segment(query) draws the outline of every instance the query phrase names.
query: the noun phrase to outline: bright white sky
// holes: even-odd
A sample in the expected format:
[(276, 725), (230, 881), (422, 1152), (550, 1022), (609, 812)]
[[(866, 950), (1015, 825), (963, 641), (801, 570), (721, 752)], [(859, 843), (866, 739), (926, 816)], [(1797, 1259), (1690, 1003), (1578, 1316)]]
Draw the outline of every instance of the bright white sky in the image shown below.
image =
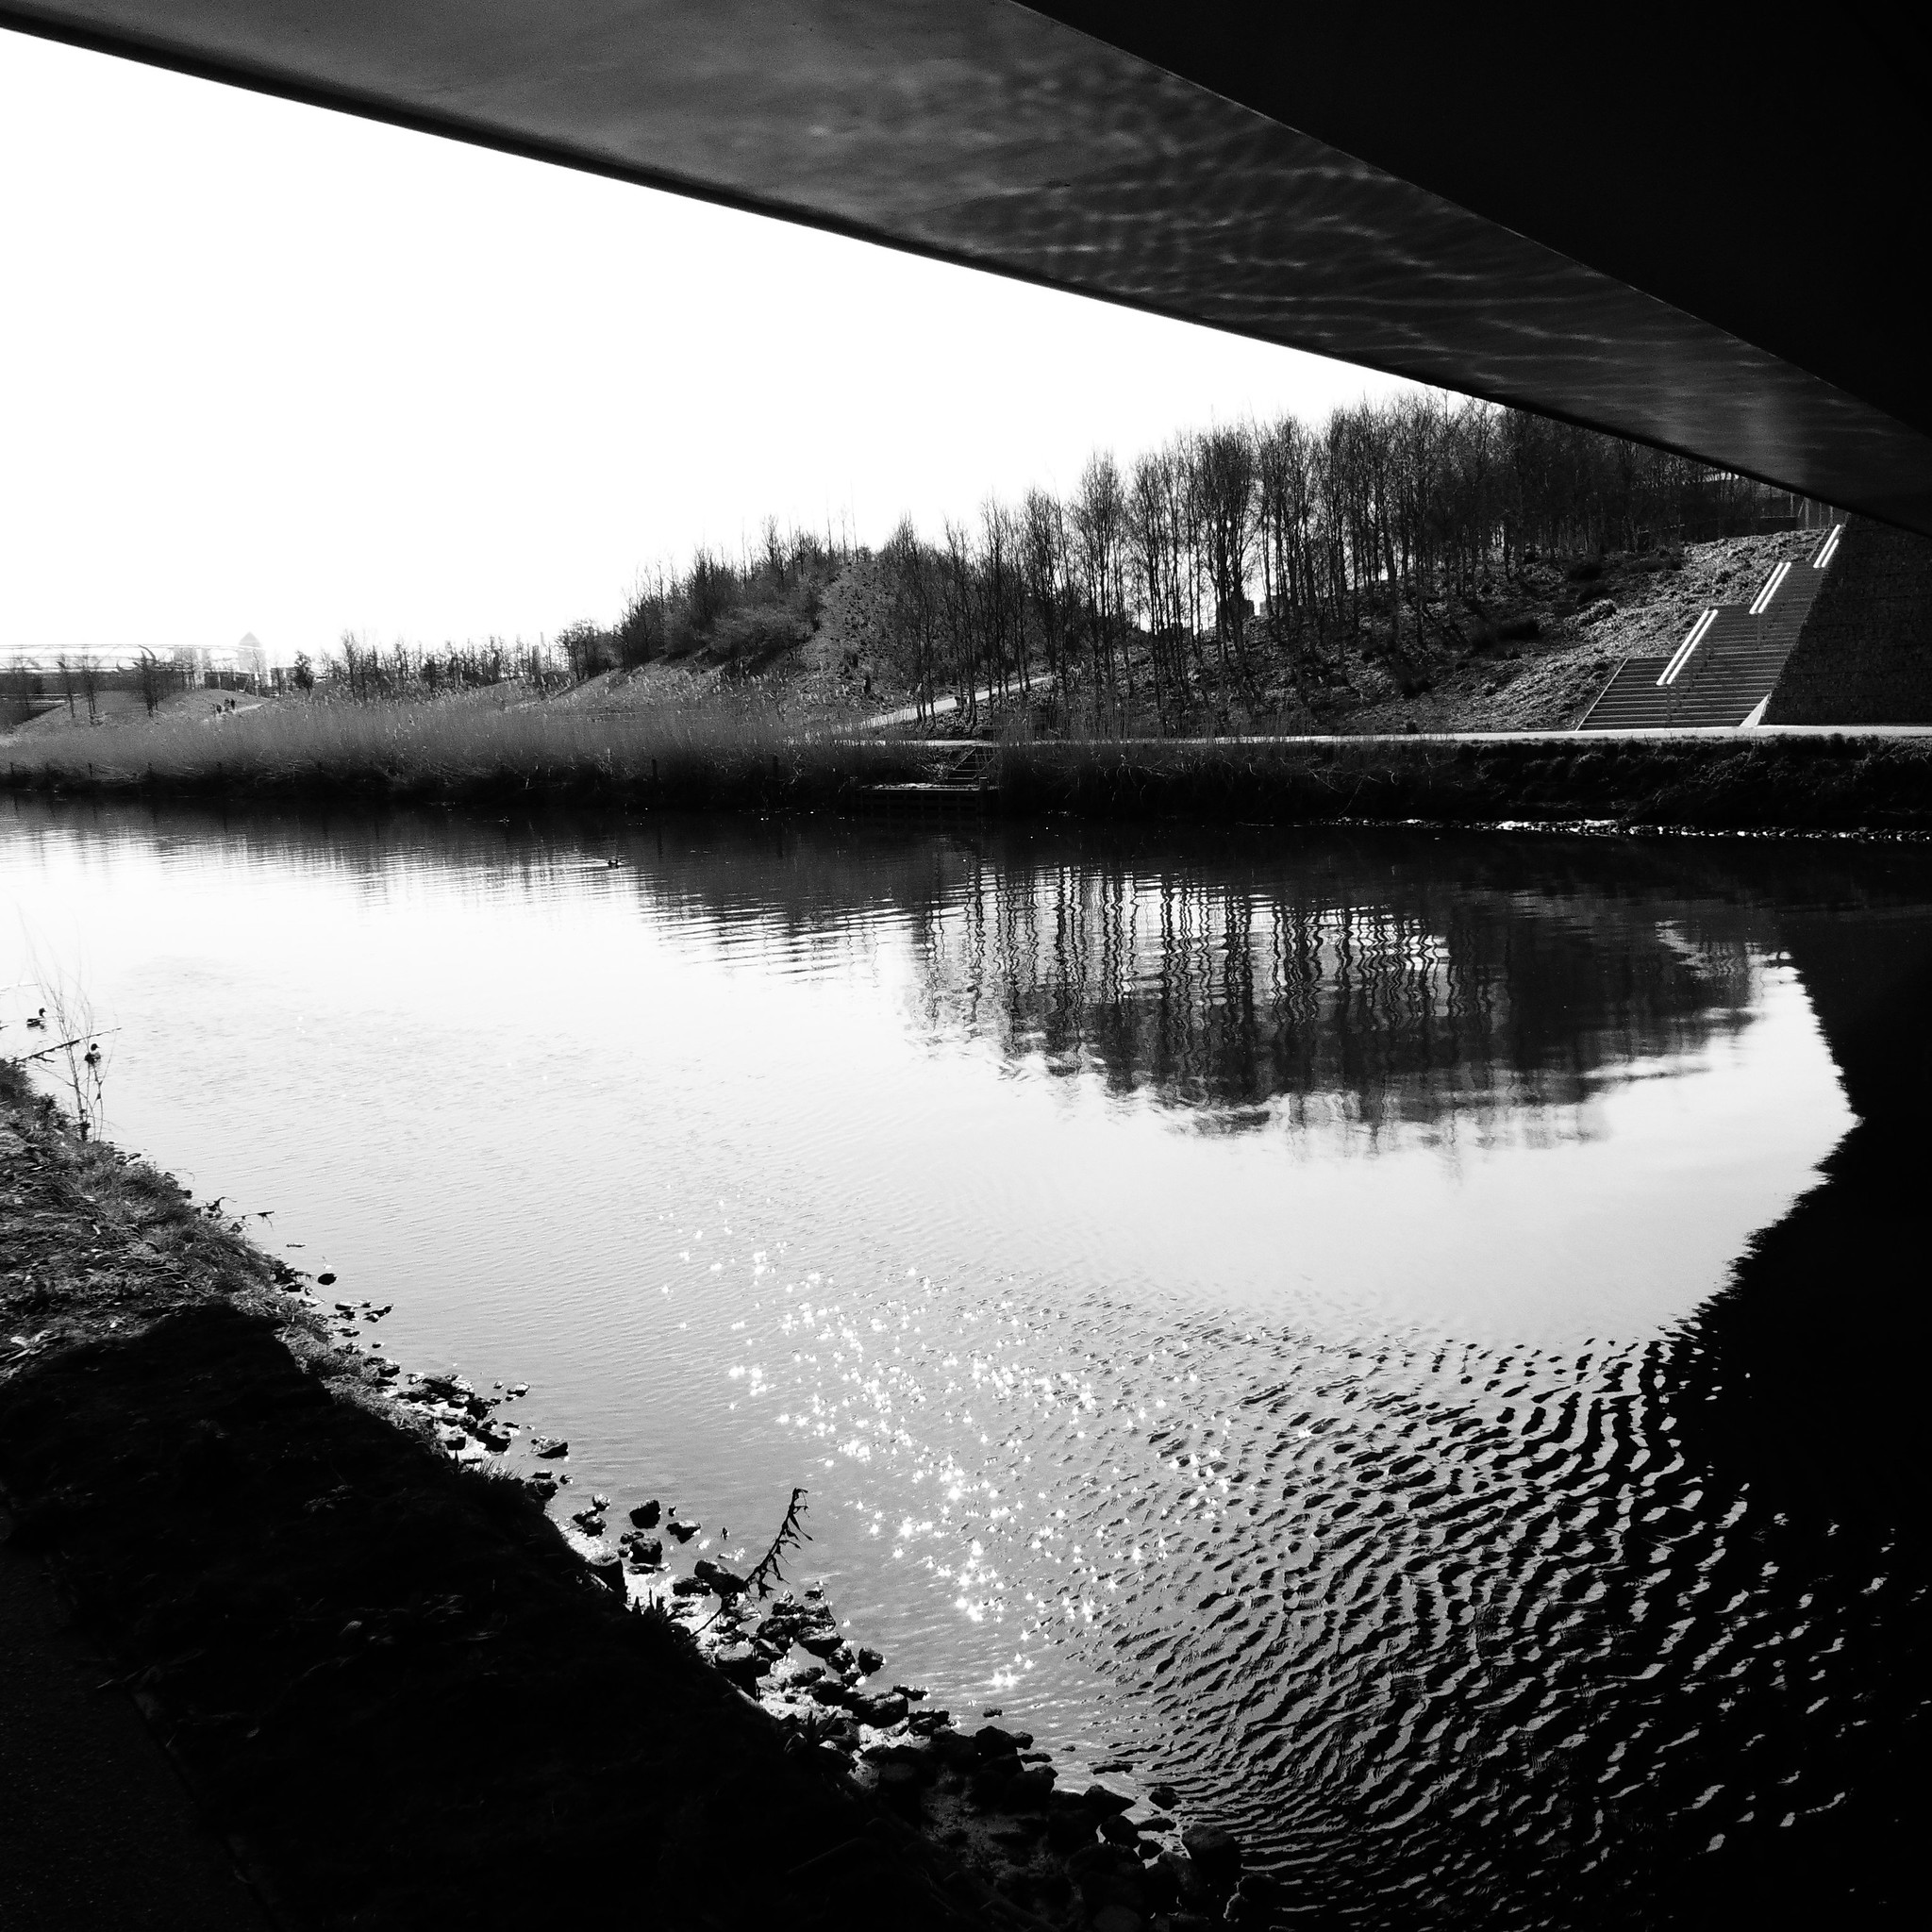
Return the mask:
[(683, 200), (0, 33), (0, 645), (231, 642), (253, 630), (278, 662), (331, 645), (344, 627), (419, 641), (548, 633), (579, 615), (610, 621), (640, 566), (706, 541), (734, 548), (770, 514), (877, 542), (908, 509), (928, 529), (995, 492), (1070, 484), (1094, 446), (1130, 455), (1181, 427), (1291, 409), (1307, 414), (1402, 387), (1391, 378)]

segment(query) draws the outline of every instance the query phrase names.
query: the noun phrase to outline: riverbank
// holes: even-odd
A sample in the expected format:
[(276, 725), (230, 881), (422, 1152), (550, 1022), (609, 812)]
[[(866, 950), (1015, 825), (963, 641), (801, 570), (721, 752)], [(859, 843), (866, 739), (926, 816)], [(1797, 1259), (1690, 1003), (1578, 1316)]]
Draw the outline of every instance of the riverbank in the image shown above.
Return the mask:
[(1522, 823), (1730, 830), (1921, 831), (1932, 828), (1932, 745), (1916, 741), (1811, 736), (1687, 737), (1610, 741), (1561, 738), (1351, 740), (1008, 746), (999, 772), (1002, 805), (1016, 811), (1058, 810), (1104, 817), (1203, 817), (1267, 823), (1428, 823), (1461, 825)]
[[(1056, 811), (1115, 819), (1202, 818), (1263, 823), (1536, 823), (1739, 829), (1932, 830), (1932, 741), (1907, 736), (1758, 732), (1618, 738), (1546, 736), (1170, 740), (1014, 740), (975, 749), (974, 789), (946, 802), (1014, 816)], [(541, 803), (754, 810), (870, 809), (893, 802), (889, 788), (930, 777), (944, 747), (798, 733), (763, 705), (682, 707), (608, 714), (558, 704), (360, 704), (302, 701), (213, 722), (181, 718), (5, 743), (0, 778), (12, 789), (78, 796), (494, 805)]]
[(0, 742), (0, 775), (9, 787), (112, 796), (168, 795), (232, 798), (414, 800), (491, 803), (509, 799), (638, 799), (694, 808), (821, 805), (856, 784), (917, 775), (916, 757), (892, 744), (853, 745), (795, 731), (778, 708), (757, 698), (673, 701), (625, 712), (586, 708), (566, 693), (548, 701), (507, 686), (429, 701), (294, 698), (219, 716), (184, 713), (55, 734), (22, 733)]
[[(672, 1580), (643, 1530), (588, 1562), (558, 1535), (532, 1484), (486, 1472), (494, 1404), (358, 1350), (294, 1274), (164, 1175), (75, 1137), (11, 1069), (0, 1069), (0, 1310), (9, 1341), (0, 1366), (0, 1483), (17, 1552), (44, 1557), (108, 1665), (107, 1690), (134, 1697), (281, 1924), (383, 1927), (489, 1916), (559, 1926), (640, 1909), (665, 1925), (1104, 1926), (1206, 1924), (1233, 1892), (1240, 1857), (1228, 1840), (1117, 1789), (1062, 1790), (1025, 1734), (953, 1722), (914, 1692), (867, 1685), (877, 1660), (851, 1650), (817, 1592), (759, 1605), (720, 1573)], [(625, 1574), (668, 1586), (639, 1602)], [(1252, 1883), (1245, 1923), (1266, 1922)]]

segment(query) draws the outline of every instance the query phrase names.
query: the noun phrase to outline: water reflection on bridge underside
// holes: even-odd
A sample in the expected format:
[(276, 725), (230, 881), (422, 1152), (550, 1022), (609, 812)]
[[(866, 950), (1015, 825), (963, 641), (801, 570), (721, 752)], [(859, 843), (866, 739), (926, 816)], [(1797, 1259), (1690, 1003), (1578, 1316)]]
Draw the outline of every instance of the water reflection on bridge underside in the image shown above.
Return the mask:
[(1643, 1922), (1705, 1862), (1772, 1838), (1839, 1844), (1900, 1724), (1917, 1722), (1921, 1583), (1884, 1520), (1841, 1521), (1828, 1489), (1802, 1502), (1708, 1441), (1729, 1371), (1708, 1324), (1735, 1260), (1805, 1190), (1855, 1119), (1807, 980), (1824, 947), (1932, 960), (1932, 870), (1909, 852), (1341, 834), (904, 833), (843, 824), (223, 821), (25, 808), (5, 822), (0, 871), (47, 950), (71, 932), (124, 1025), (112, 1090), (118, 1131), (242, 1202), (276, 1208), (275, 1231), (395, 1311), (381, 1335), (401, 1360), (534, 1384), (525, 1421), (570, 1437), (581, 1484), (678, 1502), (708, 1525), (690, 1555), (752, 1552), (795, 1481), (811, 1488), (809, 1560), (859, 1634), (956, 1711), (997, 1704), (1074, 1766), (1127, 1758), (1241, 1830), (1307, 1904), (1371, 1926)]

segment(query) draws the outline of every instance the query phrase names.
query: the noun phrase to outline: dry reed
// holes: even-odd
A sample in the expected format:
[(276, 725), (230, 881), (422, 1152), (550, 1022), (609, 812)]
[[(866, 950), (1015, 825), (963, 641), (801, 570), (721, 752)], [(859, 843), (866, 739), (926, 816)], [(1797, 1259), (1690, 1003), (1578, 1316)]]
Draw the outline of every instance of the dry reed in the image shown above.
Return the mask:
[(419, 702), (285, 701), (220, 716), (174, 715), (53, 735), (17, 738), (4, 747), (9, 783), (38, 788), (267, 796), (367, 795), (390, 798), (476, 798), (509, 792), (575, 797), (635, 795), (666, 803), (722, 806), (822, 802), (846, 787), (908, 774), (909, 755), (889, 744), (854, 746), (806, 734), (758, 701), (665, 702), (641, 709), (603, 711), (538, 701), (505, 702), (492, 692)]

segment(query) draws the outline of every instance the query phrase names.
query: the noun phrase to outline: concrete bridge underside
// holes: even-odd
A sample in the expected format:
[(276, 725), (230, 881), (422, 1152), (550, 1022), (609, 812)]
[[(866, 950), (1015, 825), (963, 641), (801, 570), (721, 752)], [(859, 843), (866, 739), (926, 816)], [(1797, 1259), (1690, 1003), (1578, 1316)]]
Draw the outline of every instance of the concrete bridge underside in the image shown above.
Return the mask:
[(1001, 0), (0, 0), (0, 24), (244, 86), (706, 198), (1382, 369), (1637, 438), (1932, 535), (1932, 388), (1917, 335), (1919, 246), (1932, 150), (1906, 42), (1879, 8), (1807, 8), (1791, 27), (1725, 8), (1540, 9), (1512, 18), (1449, 8), (1090, 4), (1027, 8)]

